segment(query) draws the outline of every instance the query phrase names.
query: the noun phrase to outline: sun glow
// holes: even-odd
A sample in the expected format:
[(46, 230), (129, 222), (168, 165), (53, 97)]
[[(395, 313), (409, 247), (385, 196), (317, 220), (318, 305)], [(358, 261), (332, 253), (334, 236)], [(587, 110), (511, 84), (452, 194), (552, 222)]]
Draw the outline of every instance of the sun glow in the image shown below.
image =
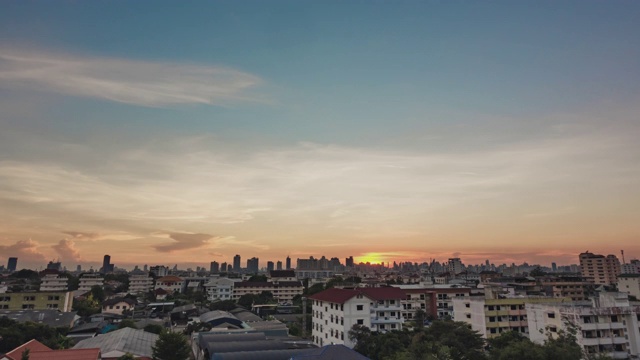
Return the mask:
[(357, 257), (353, 260), (357, 263), (361, 263), (380, 264), (380, 263), (388, 261), (383, 253), (370, 252)]

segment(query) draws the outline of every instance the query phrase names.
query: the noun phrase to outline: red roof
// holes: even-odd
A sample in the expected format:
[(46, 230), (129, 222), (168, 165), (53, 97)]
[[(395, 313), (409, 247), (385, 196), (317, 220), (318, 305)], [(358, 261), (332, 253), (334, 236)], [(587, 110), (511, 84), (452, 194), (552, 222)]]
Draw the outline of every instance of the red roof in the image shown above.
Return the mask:
[(393, 287), (376, 287), (374, 288), (360, 288), (359, 290), (366, 295), (371, 298), (375, 300), (390, 300), (405, 299), (406, 293), (401, 289)]
[(33, 339), (5, 354), (6, 357), (13, 360), (20, 360), (23, 352), (27, 349), (32, 353), (40, 351), (50, 351), (52, 350), (40, 342), (34, 339)]
[(402, 289), (391, 287), (380, 287), (376, 288), (369, 288), (347, 289), (332, 288), (313, 295), (308, 298), (315, 300), (325, 301), (342, 304), (353, 297), (360, 294), (368, 297), (373, 300), (400, 300), (405, 298), (406, 294)]
[(96, 360), (100, 359), (100, 349), (96, 348), (91, 349), (72, 349), (60, 350), (31, 352), (29, 355), (29, 360)]
[(157, 278), (157, 282), (181, 282), (184, 280), (181, 278), (176, 276), (170, 275), (169, 276), (165, 276), (158, 279)]

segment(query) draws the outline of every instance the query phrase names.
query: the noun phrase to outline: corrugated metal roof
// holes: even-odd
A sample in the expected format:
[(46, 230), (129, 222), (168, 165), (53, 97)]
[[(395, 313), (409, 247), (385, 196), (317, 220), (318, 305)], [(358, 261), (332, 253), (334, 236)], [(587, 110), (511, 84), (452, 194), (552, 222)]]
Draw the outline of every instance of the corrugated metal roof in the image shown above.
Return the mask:
[(126, 353), (130, 353), (137, 356), (152, 356), (152, 347), (160, 336), (138, 329), (125, 328), (78, 342), (73, 349), (94, 348), (101, 348), (103, 355), (115, 351)]

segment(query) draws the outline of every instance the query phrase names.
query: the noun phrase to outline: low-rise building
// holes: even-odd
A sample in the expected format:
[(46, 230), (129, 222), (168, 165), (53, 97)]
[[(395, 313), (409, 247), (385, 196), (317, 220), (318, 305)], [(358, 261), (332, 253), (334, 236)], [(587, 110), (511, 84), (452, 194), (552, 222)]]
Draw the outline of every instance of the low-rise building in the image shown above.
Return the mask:
[(555, 337), (560, 330), (568, 331), (570, 326), (576, 330), (577, 343), (582, 347), (585, 353), (590, 355), (601, 354), (617, 359), (637, 358), (640, 354), (640, 306), (630, 304), (626, 293), (602, 293), (591, 301), (574, 302), (525, 304), (530, 331), (529, 336), (534, 343), (544, 343), (548, 335)]
[(104, 279), (102, 275), (96, 273), (94, 274), (90, 273), (86, 273), (80, 277), (79, 282), (79, 286), (78, 290), (85, 292), (90, 291), (93, 286), (97, 286), (104, 287)]
[(231, 279), (227, 278), (210, 278), (208, 282), (204, 286), (208, 301), (217, 301), (232, 300), (233, 296), (233, 292), (235, 281)]
[(392, 330), (401, 330), (404, 322), (402, 315), (402, 306), (401, 301), (406, 298), (406, 294), (403, 290), (392, 287), (370, 288), (344, 289), (332, 288), (313, 295), (308, 298), (312, 301), (312, 335), (314, 343), (319, 346), (330, 344), (343, 344), (351, 348), (355, 345), (348, 337), (349, 330), (355, 325), (363, 325), (374, 331), (386, 332)]
[(79, 341), (72, 349), (100, 348), (103, 359), (116, 359), (126, 354), (130, 354), (137, 358), (143, 358), (150, 359), (154, 356), (152, 348), (155, 344), (159, 336), (141, 329), (133, 329), (128, 327), (87, 339)]
[(130, 275), (129, 280), (129, 294), (141, 294), (146, 293), (154, 289), (154, 282), (152, 277), (147, 274), (141, 274), (137, 275)]
[(51, 309), (58, 310), (62, 312), (66, 312), (71, 311), (73, 299), (71, 292), (9, 292), (0, 294), (0, 310), (42, 310)]
[(185, 281), (181, 277), (170, 275), (159, 278), (156, 280), (155, 289), (162, 289), (166, 291), (171, 294), (172, 293), (184, 293), (185, 287)]
[(48, 291), (63, 292), (68, 290), (68, 277), (61, 276), (54, 274), (47, 274), (41, 278), (40, 291)]
[(133, 299), (127, 298), (122, 298), (114, 298), (105, 300), (102, 304), (102, 313), (106, 313), (122, 315), (127, 310), (132, 311), (136, 303)]
[(302, 295), (304, 288), (301, 281), (283, 281), (257, 282), (244, 281), (240, 282), (235, 282), (233, 290), (233, 299), (238, 300), (242, 295), (249, 294), (259, 295), (264, 291), (271, 292), (274, 298), (281, 302), (291, 302), (296, 295)]

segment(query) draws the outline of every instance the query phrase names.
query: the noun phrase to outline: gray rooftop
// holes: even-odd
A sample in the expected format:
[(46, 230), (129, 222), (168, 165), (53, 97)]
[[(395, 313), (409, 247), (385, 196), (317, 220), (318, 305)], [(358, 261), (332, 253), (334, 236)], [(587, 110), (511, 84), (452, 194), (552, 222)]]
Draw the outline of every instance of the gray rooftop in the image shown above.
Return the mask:
[(138, 329), (124, 328), (109, 333), (81, 341), (73, 347), (74, 349), (95, 348), (100, 348), (103, 358), (114, 357), (118, 357), (127, 353), (130, 353), (138, 357), (141, 356), (152, 357), (152, 347), (160, 336)]
[(296, 355), (307, 353), (311, 350), (307, 349), (286, 349), (284, 350), (251, 351), (230, 353), (221, 353), (212, 355), (211, 360), (288, 360)]
[(291, 357), (291, 360), (331, 360), (335, 359), (346, 360), (370, 360), (368, 358), (351, 349), (343, 345), (328, 345), (317, 349), (309, 350), (308, 352), (299, 354)]
[(21, 323), (28, 322), (43, 324), (53, 327), (71, 327), (75, 321), (76, 317), (76, 312), (60, 312), (56, 310), (0, 310), (0, 317), (6, 317)]

